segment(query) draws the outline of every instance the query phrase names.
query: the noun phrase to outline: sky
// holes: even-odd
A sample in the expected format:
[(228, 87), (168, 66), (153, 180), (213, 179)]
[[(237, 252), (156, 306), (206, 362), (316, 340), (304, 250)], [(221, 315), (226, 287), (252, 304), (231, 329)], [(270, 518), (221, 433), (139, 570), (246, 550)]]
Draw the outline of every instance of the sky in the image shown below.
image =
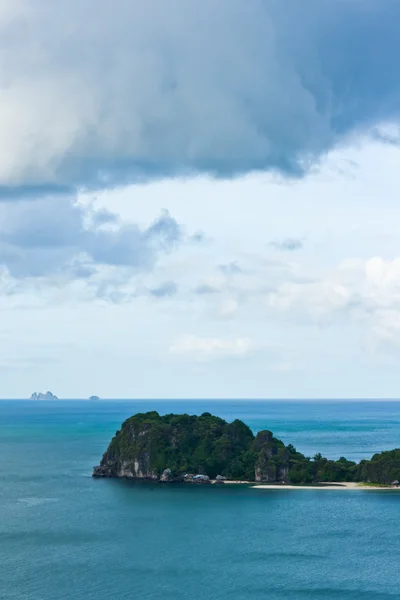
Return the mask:
[(396, 0), (251, 0), (169, 0), (97, 0), (95, 12), (90, 0), (0, 0), (0, 398), (28, 398), (32, 392), (49, 390), (63, 398), (85, 398), (94, 394), (104, 398), (399, 398), (400, 345), (400, 72), (398, 68), (400, 3)]

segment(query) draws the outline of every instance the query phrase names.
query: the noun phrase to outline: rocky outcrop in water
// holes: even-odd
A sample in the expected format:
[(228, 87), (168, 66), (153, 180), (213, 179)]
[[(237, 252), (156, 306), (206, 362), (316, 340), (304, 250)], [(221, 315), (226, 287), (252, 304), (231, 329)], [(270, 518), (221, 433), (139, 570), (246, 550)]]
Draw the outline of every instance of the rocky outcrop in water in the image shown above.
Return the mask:
[(215, 483), (219, 484), (223, 484), (226, 480), (226, 477), (219, 475), (217, 475), (215, 481)]
[(160, 482), (170, 482), (174, 481), (174, 477), (172, 473), (171, 469), (168, 468), (164, 470), (160, 477)]
[(277, 482), (287, 480), (289, 467), (289, 454), (284, 444), (268, 431), (258, 433), (256, 438), (247, 425), (238, 420), (229, 423), (208, 413), (199, 416), (179, 415), (167, 415), (162, 417), (156, 412), (135, 415), (123, 423), (120, 431), (117, 431), (99, 465), (93, 471), (93, 477), (123, 477), (132, 479), (155, 480), (162, 482), (181, 481), (187, 483), (209, 483), (211, 478), (221, 484), (228, 479)]
[(39, 393), (35, 392), (31, 395), (30, 400), (58, 400), (58, 397), (53, 394), (49, 391), (48, 391), (44, 393)]

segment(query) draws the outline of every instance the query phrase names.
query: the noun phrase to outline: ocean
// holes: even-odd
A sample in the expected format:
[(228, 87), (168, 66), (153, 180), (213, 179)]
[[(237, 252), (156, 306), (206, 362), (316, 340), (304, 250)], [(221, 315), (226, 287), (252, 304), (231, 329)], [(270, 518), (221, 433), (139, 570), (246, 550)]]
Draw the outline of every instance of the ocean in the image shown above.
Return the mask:
[(370, 457), (373, 453), (400, 446), (400, 402), (166, 401), (80, 401), (39, 402), (0, 401), (0, 600), (111, 600), (115, 599), (166, 600), (303, 600), (386, 600), (400, 598), (397, 567), (400, 554), (400, 493), (388, 491), (255, 490), (245, 486), (191, 486), (147, 484), (91, 478), (92, 467), (98, 463), (111, 438), (124, 419), (138, 411), (185, 412), (200, 414), (206, 410), (229, 420), (240, 418), (256, 432), (267, 427), (285, 442), (294, 444), (300, 451), (312, 457), (317, 451), (330, 458), (343, 456), (355, 460)]

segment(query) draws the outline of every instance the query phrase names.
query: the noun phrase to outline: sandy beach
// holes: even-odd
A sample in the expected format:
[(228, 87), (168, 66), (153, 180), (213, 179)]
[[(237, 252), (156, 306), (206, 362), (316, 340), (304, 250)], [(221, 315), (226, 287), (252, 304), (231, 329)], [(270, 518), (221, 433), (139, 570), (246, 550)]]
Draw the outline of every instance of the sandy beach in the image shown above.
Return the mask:
[(318, 485), (303, 485), (269, 484), (253, 485), (252, 488), (255, 489), (282, 490), (357, 490), (394, 491), (400, 491), (400, 487), (382, 486), (373, 486), (365, 485), (353, 482), (328, 482), (326, 483), (322, 483)]
[[(316, 484), (304, 485), (280, 484), (275, 483), (267, 484), (260, 484), (255, 482), (242, 480), (226, 480), (222, 483), (225, 485), (247, 485), (253, 489), (274, 490), (356, 490), (400, 491), (400, 487), (370, 485), (354, 482), (328, 482)], [(211, 480), (212, 484), (218, 483), (214, 480)]]

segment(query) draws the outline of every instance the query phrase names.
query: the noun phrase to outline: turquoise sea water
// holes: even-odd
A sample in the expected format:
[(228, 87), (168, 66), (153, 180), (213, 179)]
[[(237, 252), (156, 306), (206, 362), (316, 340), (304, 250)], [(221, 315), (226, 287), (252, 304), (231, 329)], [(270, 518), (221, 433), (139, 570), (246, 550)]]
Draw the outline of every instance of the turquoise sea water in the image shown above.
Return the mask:
[(44, 403), (0, 401), (0, 600), (107, 600), (132, 598), (158, 600), (242, 600), (253, 599), (284, 600), (386, 600), (400, 598), (398, 581), (400, 494), (396, 492), (368, 491), (254, 490), (244, 486), (198, 487), (166, 486), (111, 480), (93, 480), (90, 476), (113, 434), (125, 418), (138, 411), (157, 409), (160, 413), (185, 411), (198, 414), (206, 410), (230, 420), (240, 417), (256, 431), (267, 427), (286, 442), (293, 442), (299, 450), (312, 456), (317, 450), (334, 459), (342, 455), (357, 460), (381, 450), (400, 446), (400, 402), (333, 403), (267, 402), (72, 402)]

